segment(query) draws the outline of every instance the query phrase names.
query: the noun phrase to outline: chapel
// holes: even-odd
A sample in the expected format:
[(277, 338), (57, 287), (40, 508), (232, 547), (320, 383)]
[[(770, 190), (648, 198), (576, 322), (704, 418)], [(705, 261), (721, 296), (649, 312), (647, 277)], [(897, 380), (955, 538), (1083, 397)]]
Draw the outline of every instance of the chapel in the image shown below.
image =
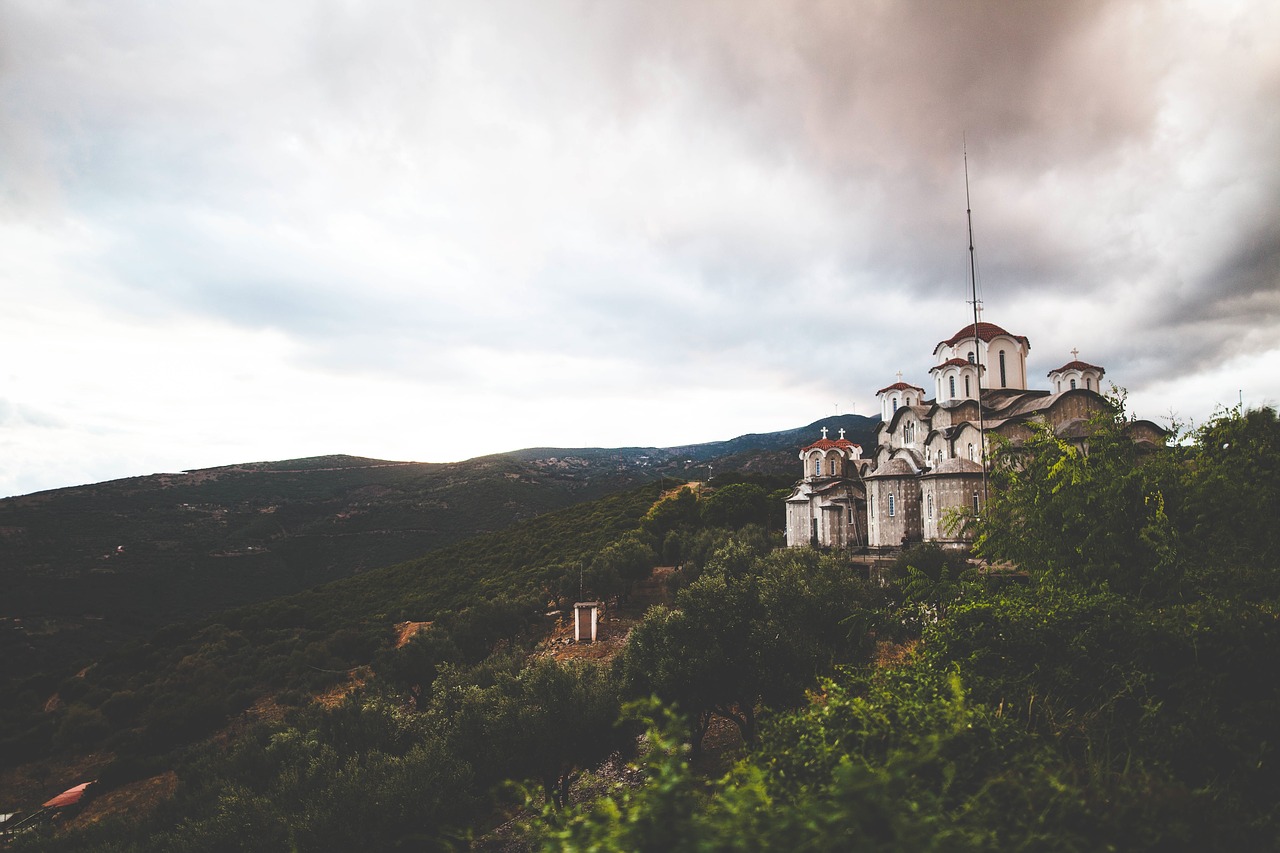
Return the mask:
[[(928, 540), (956, 548), (967, 544), (967, 532), (946, 523), (958, 508), (981, 514), (985, 490), (984, 466), (989, 465), (990, 435), (1000, 435), (1015, 443), (1031, 436), (1031, 421), (1049, 424), (1058, 436), (1085, 449), (1089, 419), (1113, 406), (1100, 392), (1104, 368), (1078, 360), (1078, 351), (1072, 351), (1072, 360), (1048, 373), (1050, 390), (1028, 388), (1029, 339), (985, 321), (967, 325), (935, 346), (930, 374), (932, 398), (922, 386), (901, 379), (875, 393), (882, 412), (873, 453), (864, 459), (861, 447), (843, 438), (823, 438), (799, 450), (804, 474), (787, 499), (787, 545), (885, 550)], [(1162, 442), (1166, 432), (1149, 421), (1133, 421), (1128, 426), (1134, 441)]]

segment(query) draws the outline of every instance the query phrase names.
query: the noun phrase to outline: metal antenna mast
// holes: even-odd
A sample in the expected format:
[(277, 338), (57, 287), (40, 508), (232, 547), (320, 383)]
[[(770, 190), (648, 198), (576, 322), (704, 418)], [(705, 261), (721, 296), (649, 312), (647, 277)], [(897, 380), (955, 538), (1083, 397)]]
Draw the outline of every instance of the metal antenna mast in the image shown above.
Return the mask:
[(983, 494), (982, 511), (986, 508), (988, 497), (988, 479), (985, 455), (985, 427), (983, 406), (981, 396), (983, 384), (983, 371), (979, 333), (979, 323), (981, 304), (977, 292), (976, 267), (967, 163), (967, 142), (963, 145), (964, 168), (966, 195), (966, 212), (968, 228), (973, 316), (973, 333), (975, 348), (974, 354), (977, 371), (977, 397), (979, 428), (979, 459), (982, 471)]

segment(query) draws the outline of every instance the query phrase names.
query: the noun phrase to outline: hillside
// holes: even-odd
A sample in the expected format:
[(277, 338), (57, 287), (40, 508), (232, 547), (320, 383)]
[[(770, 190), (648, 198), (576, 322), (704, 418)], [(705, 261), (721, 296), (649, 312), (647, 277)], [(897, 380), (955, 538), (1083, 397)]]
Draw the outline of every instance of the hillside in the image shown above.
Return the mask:
[[(0, 697), (0, 800), (46, 823), (12, 841), (14, 851), (461, 849), (624, 850), (731, 849), (1271, 849), (1278, 825), (1274, 724), (1280, 703), (1280, 594), (1275, 527), (1280, 421), (1270, 410), (1223, 416), (1197, 432), (1192, 443), (1152, 451), (1129, 439), (1124, 414), (1096, 426), (1086, 458), (1045, 429), (994, 459), (990, 508), (977, 523), (984, 563), (1014, 563), (1020, 581), (928, 544), (902, 553), (885, 581), (866, 578), (842, 553), (784, 548), (760, 521), (777, 498), (756, 482), (693, 490), (646, 485), (519, 523), (401, 564), (154, 632), (46, 685), (35, 678)], [(656, 565), (669, 566), (666, 605), (640, 614), (610, 667), (550, 655), (572, 601), (637, 591)], [(699, 756), (715, 719), (737, 730), (743, 747), (728, 774)], [(34, 809), (49, 795), (96, 776), (87, 807), (50, 816)]]
[[(114, 649), (95, 649), (81, 671), (46, 671), (10, 679), (0, 696), (0, 802), (24, 802), (36, 795), (3, 771), (28, 760), (58, 754), (101, 756), (102, 749), (149, 758), (208, 736), (231, 714), (259, 715), (249, 707), (262, 697), (284, 691), (304, 705), (312, 694), (347, 683), (347, 672), (390, 645), (397, 624), (408, 620), (437, 621), (439, 631), (449, 624), (462, 651), (481, 658), (495, 642), (543, 625), (546, 584), (559, 576), (563, 562), (589, 556), (634, 526), (659, 495), (662, 487), (654, 483), (512, 525), (508, 529), (438, 549), (425, 556), (287, 596), (219, 613), (207, 620), (173, 624)], [(19, 660), (10, 631), (0, 635), (0, 660)], [(87, 717), (96, 721), (85, 731), (76, 721)], [(82, 773), (79, 759), (68, 765)]]
[(719, 473), (794, 474), (796, 449), (826, 426), (868, 444), (876, 420), (848, 415), (824, 419), (803, 428), (672, 448), (538, 448), (491, 455), (456, 463), (409, 463), (340, 456), (257, 463), (137, 477), (0, 500), (0, 624), (6, 636), (10, 677), (64, 669), (92, 650), (133, 638), (176, 620), (197, 618), (229, 608), (286, 595), (382, 566), (391, 565), (549, 512), (667, 477), (706, 476), (708, 463)]

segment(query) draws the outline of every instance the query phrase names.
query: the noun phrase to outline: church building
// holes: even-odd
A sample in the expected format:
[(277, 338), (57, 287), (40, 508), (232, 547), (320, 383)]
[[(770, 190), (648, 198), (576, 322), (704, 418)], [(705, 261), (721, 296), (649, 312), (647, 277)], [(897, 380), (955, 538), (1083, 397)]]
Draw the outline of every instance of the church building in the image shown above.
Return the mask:
[[(1089, 419), (1113, 405), (1100, 393), (1104, 368), (1079, 361), (1074, 350), (1073, 360), (1047, 373), (1051, 390), (1028, 389), (1029, 339), (984, 321), (964, 327), (933, 349), (934, 365), (929, 371), (934, 393), (928, 398), (924, 387), (903, 381), (902, 376), (877, 392), (882, 420), (876, 431), (876, 448), (867, 460), (860, 447), (844, 439), (822, 439), (800, 450), (805, 474), (786, 501), (788, 546), (893, 548), (925, 540), (958, 547), (967, 544), (965, 531), (954, 528), (958, 510), (981, 514), (985, 490), (984, 466), (989, 464), (989, 437), (996, 433), (1016, 443), (1031, 436), (1030, 422), (1048, 423), (1059, 437), (1084, 447)], [(1148, 421), (1135, 421), (1129, 425), (1133, 439), (1162, 443), (1165, 431)]]

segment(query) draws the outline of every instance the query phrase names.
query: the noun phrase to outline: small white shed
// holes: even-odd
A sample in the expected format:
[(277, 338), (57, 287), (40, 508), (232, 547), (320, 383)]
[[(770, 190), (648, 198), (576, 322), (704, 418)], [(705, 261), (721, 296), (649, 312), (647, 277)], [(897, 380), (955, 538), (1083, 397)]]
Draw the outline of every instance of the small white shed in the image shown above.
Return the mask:
[(580, 602), (574, 604), (574, 642), (596, 642), (598, 634), (598, 624), (600, 612), (603, 608), (603, 603), (598, 601)]

